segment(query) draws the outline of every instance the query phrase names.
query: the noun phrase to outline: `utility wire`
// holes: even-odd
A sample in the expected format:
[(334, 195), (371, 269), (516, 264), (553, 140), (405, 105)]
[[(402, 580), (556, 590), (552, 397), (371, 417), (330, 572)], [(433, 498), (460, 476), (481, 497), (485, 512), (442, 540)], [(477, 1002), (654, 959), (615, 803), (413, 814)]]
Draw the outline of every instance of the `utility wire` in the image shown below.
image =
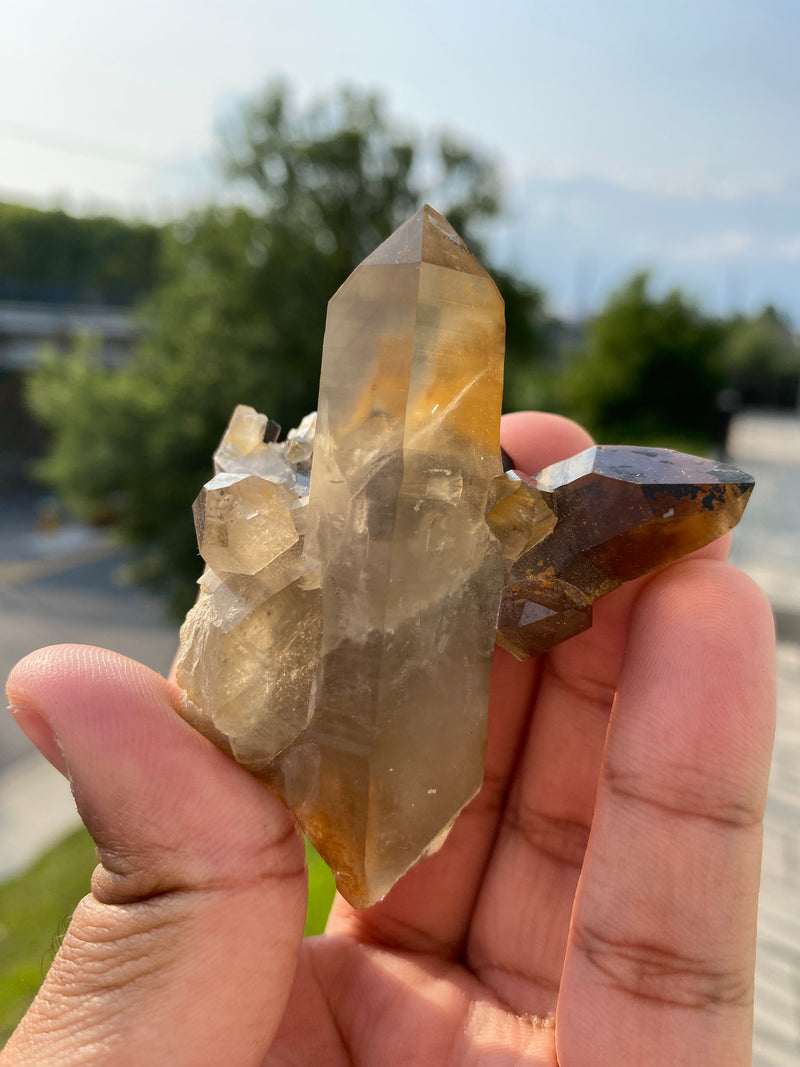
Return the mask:
[(169, 169), (176, 170), (182, 169), (178, 164), (154, 157), (138, 150), (95, 140), (11, 120), (0, 118), (0, 140), (13, 141), (56, 150), (84, 157), (114, 162), (136, 167)]

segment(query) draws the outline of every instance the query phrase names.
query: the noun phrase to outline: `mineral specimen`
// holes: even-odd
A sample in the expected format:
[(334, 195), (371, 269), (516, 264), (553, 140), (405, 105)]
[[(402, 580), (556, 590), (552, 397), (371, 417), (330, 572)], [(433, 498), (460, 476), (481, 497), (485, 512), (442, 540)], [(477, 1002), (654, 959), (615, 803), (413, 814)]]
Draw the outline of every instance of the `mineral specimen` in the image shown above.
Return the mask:
[(739, 521), (754, 484), (751, 477), (731, 466), (666, 449), (598, 445), (540, 472), (534, 479), (512, 470), (502, 477), (501, 499), (488, 516), (489, 526), (504, 546), (506, 577), (498, 618), (497, 642), (521, 659), (540, 653), (591, 625), (591, 603), (624, 583), (675, 560), (718, 538)]
[(341, 893), (359, 908), (379, 900), (409, 867), (441, 844), (459, 811), (481, 787), (490, 671), (494, 639), (520, 657), (543, 651), (591, 624), (591, 602), (621, 583), (706, 543), (737, 522), (752, 484), (740, 471), (663, 450), (596, 448), (530, 477), (501, 469), (499, 438), (504, 326), (502, 301), (492, 281), (443, 217), (425, 206), (358, 267), (330, 302), (324, 343), (318, 421), (311, 415), (281, 443), (277, 426), (248, 407), (238, 407), (215, 456), (216, 473), (194, 503), (198, 543), (206, 565), (198, 600), (182, 629), (177, 679), (185, 692), (183, 714), (199, 730), (278, 791), (332, 869)]

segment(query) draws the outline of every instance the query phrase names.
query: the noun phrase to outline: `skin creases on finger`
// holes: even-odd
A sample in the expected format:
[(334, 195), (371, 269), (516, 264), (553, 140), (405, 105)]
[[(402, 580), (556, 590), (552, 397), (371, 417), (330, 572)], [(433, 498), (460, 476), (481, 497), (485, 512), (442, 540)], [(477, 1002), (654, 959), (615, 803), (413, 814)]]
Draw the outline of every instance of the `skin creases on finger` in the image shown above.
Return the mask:
[(761, 829), (774, 724), (774, 640), (770, 609), (759, 589), (735, 569), (711, 560), (692, 560), (668, 569), (647, 585), (636, 608), (609, 735), (593, 826), (574, 909), (557, 1017), (559, 1060), (577, 1066), (623, 1060), (630, 1066), (736, 1067), (750, 1062), (756, 912), (760, 870)]
[[(625, 585), (595, 603), (593, 627), (543, 655), (536, 703), (471, 926), (468, 957), (471, 966), (505, 1001), (519, 1011), (544, 1015), (556, 1008), (574, 901), (593, 818), (600, 768), (634, 605), (652, 577), (648, 576)], [(727, 536), (702, 548), (691, 559), (723, 560), (729, 550)]]

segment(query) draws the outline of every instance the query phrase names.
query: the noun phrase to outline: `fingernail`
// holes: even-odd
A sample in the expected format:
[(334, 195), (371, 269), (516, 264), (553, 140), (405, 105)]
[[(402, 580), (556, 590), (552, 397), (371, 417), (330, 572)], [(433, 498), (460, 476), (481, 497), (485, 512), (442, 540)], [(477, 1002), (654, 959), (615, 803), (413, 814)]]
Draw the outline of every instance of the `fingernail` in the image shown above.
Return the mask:
[(24, 706), (10, 705), (8, 709), (22, 731), (48, 761), (69, 780), (69, 773), (62, 749), (54, 732), (50, 725), (39, 712)]

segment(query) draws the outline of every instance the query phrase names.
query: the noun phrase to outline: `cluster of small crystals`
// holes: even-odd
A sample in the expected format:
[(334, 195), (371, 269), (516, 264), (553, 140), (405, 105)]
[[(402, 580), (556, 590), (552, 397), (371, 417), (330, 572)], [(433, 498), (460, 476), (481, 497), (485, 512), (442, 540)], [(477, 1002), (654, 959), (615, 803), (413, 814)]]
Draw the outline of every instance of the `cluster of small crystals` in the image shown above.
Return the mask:
[(315, 637), (319, 632), (319, 566), (303, 552), (317, 413), (312, 413), (279, 444), (276, 439), (281, 428), (248, 406), (238, 406), (214, 456), (216, 475), (202, 489), (193, 507), (199, 550), (207, 566), (199, 582), (200, 594), (183, 625), (176, 677), (186, 695), (185, 716), (238, 760), (254, 767), (293, 739), (306, 725), (309, 707), (297, 678), (310, 676), (316, 653)]
[(193, 508), (200, 550), (206, 565), (197, 602), (183, 626), (176, 679), (186, 694), (181, 712), (191, 724), (278, 791), (335, 874), (340, 892), (358, 908), (376, 902), (416, 860), (440, 846), (459, 812), (478, 790), (483, 777), (490, 671), (495, 640), (522, 660), (590, 626), (592, 602), (620, 584), (705, 545), (739, 521), (753, 481), (733, 468), (667, 450), (596, 447), (530, 477), (515, 471), (502, 474), (499, 439), (504, 329), (503, 303), (492, 281), (444, 218), (425, 206), (360, 265), (329, 303), (317, 418), (311, 414), (280, 443), (278, 426), (249, 407), (238, 407), (215, 455), (215, 476), (202, 490)]

